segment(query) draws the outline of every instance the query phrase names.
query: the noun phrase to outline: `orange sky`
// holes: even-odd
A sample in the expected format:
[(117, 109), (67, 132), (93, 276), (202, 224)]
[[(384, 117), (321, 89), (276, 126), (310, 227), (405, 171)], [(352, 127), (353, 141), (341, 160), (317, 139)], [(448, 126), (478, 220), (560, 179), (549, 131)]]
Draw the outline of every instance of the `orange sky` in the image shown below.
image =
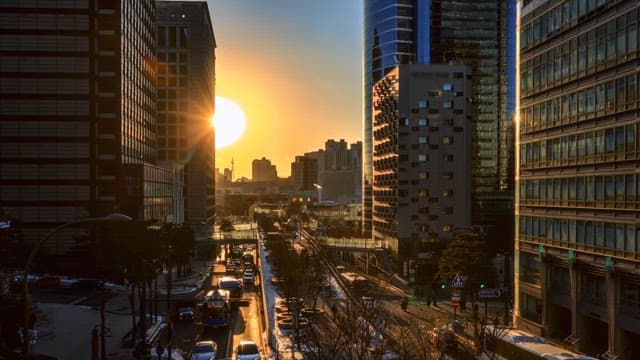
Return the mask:
[(251, 178), (251, 160), (265, 156), (275, 164), (280, 177), (290, 176), (290, 164), (295, 156), (322, 148), (327, 139), (344, 139), (351, 143), (362, 139), (361, 115), (362, 103), (361, 66), (361, 13), (362, 5), (360, 1), (328, 0), (310, 2), (295, 0), (245, 0), (241, 1), (208, 0), (217, 43), (216, 56), (216, 95), (233, 100), (244, 110), (247, 118), (247, 128), (241, 139), (226, 148), (216, 150), (216, 167), (222, 170), (231, 167), (231, 158), (234, 157), (235, 169), (234, 178), (244, 177)]

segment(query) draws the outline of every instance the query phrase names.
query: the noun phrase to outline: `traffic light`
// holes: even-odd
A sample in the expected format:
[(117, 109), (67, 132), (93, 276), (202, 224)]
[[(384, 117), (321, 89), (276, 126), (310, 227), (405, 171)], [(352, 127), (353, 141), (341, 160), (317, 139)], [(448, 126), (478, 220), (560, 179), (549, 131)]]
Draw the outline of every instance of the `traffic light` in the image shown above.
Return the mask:
[(446, 287), (446, 283), (445, 282), (441, 282), (440, 284), (440, 288), (443, 289), (447, 288)]
[(484, 283), (480, 283), (480, 289), (484, 289), (486, 286)]

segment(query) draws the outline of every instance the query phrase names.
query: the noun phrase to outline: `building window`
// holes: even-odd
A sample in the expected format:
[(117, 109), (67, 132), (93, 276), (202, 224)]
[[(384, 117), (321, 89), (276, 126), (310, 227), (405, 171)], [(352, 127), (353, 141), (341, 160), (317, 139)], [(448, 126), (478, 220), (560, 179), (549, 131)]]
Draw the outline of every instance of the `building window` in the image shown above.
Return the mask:
[(419, 179), (422, 180), (427, 180), (428, 178), (428, 172), (426, 172), (422, 171), (424, 172), (419, 172)]
[(418, 157), (418, 159), (420, 162), (424, 162), (428, 161), (428, 155), (426, 154), (419, 154)]
[(453, 85), (450, 83), (444, 83), (442, 87), (443, 91), (452, 91), (453, 89)]
[(425, 100), (419, 100), (418, 105), (419, 108), (422, 109), (427, 108), (428, 106), (428, 102)]
[(453, 144), (453, 137), (451, 136), (445, 136), (444, 138), (443, 136), (442, 143), (445, 144)]
[(526, 319), (540, 323), (542, 318), (542, 301), (538, 298), (523, 292), (520, 292), (520, 307), (521, 315)]
[(421, 144), (427, 144), (428, 142), (428, 138), (425, 136), (420, 136), (418, 139), (418, 143)]
[(428, 126), (428, 120), (423, 118), (421, 118), (417, 120), (418, 127), (419, 126)]
[(521, 252), (520, 255), (520, 259), (519, 280), (523, 282), (536, 285), (540, 285), (540, 271), (539, 260), (538, 256), (529, 253)]
[(444, 189), (442, 193), (443, 197), (452, 197), (453, 195), (453, 189)]
[(421, 189), (418, 191), (418, 195), (421, 197), (427, 197), (428, 195), (428, 190), (426, 189)]

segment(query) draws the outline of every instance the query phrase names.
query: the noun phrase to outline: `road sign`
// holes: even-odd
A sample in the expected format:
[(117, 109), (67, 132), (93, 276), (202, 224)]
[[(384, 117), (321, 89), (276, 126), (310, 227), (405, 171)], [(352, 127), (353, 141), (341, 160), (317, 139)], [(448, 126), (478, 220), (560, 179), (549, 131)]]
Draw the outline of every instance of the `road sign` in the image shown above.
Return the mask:
[(463, 288), (464, 286), (464, 280), (463, 276), (458, 273), (457, 273), (453, 280), (452, 279), (452, 283), (451, 283), (453, 288)]
[(453, 293), (451, 297), (451, 306), (454, 308), (456, 308), (460, 306), (460, 301), (461, 297), (459, 293)]
[(501, 293), (500, 289), (483, 289), (479, 290), (479, 297), (482, 298), (499, 298), (501, 294)]

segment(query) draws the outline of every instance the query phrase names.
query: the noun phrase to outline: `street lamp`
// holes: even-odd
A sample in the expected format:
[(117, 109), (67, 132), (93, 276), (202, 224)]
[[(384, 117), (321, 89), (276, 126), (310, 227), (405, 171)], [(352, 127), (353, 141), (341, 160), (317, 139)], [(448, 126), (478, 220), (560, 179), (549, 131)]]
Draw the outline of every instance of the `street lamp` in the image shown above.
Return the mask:
[[(41, 239), (37, 242), (29, 254), (26, 261), (24, 269), (23, 280), (24, 313), (23, 326), (23, 346), (22, 351), (23, 355), (23, 359), (27, 360), (29, 357), (29, 349), (30, 335), (28, 331), (29, 327), (29, 302), (28, 279), (29, 269), (40, 247), (56, 233), (65, 228), (80, 224), (102, 222), (111, 222), (130, 221), (133, 219), (126, 215), (118, 213), (114, 213), (106, 216), (82, 219), (62, 224), (51, 230)], [(104, 340), (104, 321), (102, 325), (103, 337)]]

